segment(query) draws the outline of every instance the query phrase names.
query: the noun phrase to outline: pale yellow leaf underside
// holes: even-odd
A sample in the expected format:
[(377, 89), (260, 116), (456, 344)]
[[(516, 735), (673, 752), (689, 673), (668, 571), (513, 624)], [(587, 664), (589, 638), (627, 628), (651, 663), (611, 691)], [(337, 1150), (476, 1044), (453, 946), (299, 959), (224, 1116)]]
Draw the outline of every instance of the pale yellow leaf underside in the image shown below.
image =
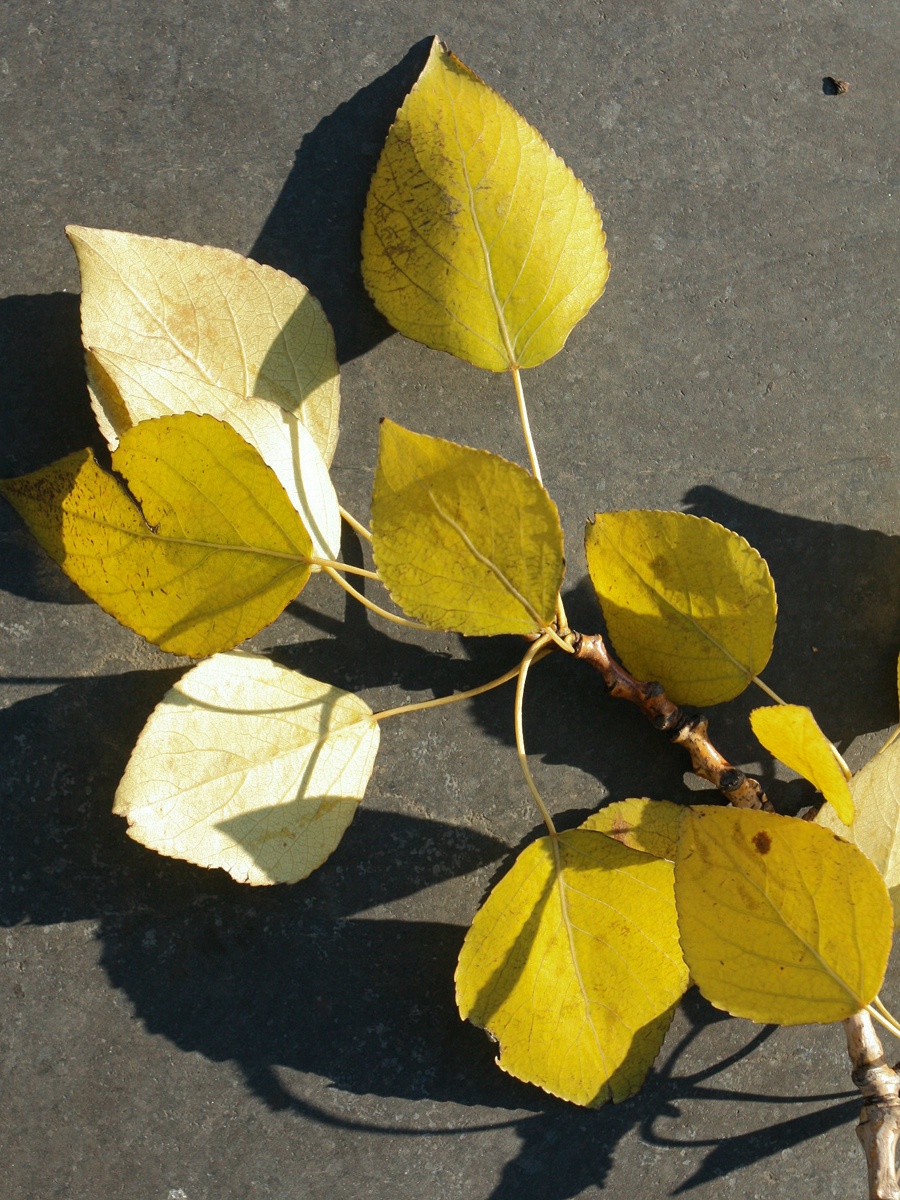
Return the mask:
[(525, 470), (499, 456), (409, 431), (386, 419), (381, 426), (381, 437), (372, 504), (373, 553), (380, 574), (392, 596), (403, 609), (433, 628), (456, 631), (471, 636), (507, 633), (530, 634), (553, 622), (564, 569), (562, 533), (556, 508), (545, 489)]
[(893, 905), (895, 927), (900, 925), (900, 741), (895, 741), (881, 753), (875, 755), (851, 780), (849, 786), (855, 810), (852, 824), (847, 828), (831, 805), (824, 805), (817, 816), (817, 823), (852, 842), (874, 863), (887, 885)]
[(780, 761), (811, 782), (834, 808), (844, 827), (844, 835), (853, 818), (854, 806), (849, 785), (832, 745), (818, 726), (810, 709), (804, 706), (786, 704), (757, 708), (750, 713), (750, 720), (754, 733), (762, 745)]
[(126, 355), (101, 350), (87, 351), (88, 362), (105, 376), (107, 395), (113, 388), (127, 408), (132, 423), (187, 412), (209, 415), (232, 426), (248, 442), (258, 450), (264, 462), (273, 469), (311, 537), (315, 556), (333, 560), (340, 558), (341, 519), (338, 500), (323, 459), (311, 434), (295, 414), (268, 400), (238, 395), (224, 387), (203, 381), (180, 369), (146, 364)]
[(674, 862), (680, 829), (683, 806), (666, 801), (658, 801), (645, 798), (630, 798), (609, 805), (590, 816), (580, 827), (600, 832), (635, 850)]
[(774, 586), (765, 562), (742, 537), (709, 520), (679, 512), (631, 511), (598, 513), (586, 529), (587, 564), (615, 649), (630, 672), (639, 679), (660, 681), (674, 703), (707, 706), (735, 698), (766, 665), (772, 650), (777, 608)]
[(354, 695), (282, 667), (264, 658), (237, 652), (213, 656), (189, 671), (166, 695), (151, 716), (136, 745), (116, 794), (114, 812), (128, 819), (130, 837), (159, 853), (206, 867), (221, 867), (239, 882), (256, 885), (297, 882), (319, 866), (334, 850), (362, 800), (379, 744), (379, 727), (365, 703)]
[(891, 944), (892, 916), (888, 893), (876, 869), (855, 847), (812, 823), (768, 813), (709, 806), (686, 808), (675, 868), (675, 890), (682, 946), (693, 979), (709, 1002), (735, 1016), (777, 1024), (828, 1023), (845, 1019), (872, 1001), (881, 985)]
[[(331, 462), (338, 435), (339, 379), (332, 331), (317, 301), (302, 284), (281, 272), (224, 249), (114, 231), (71, 226), (66, 229), (77, 255), (82, 279), (82, 338), (86, 348), (124, 355), (153, 367), (167, 368), (243, 396), (268, 399), (297, 414), (309, 430), (327, 464)], [(110, 446), (133, 423), (127, 399), (108, 387), (103, 371), (89, 357), (88, 376), (95, 416)]]
[(311, 542), (302, 522), (272, 470), (231, 427), (208, 416), (185, 414), (140, 423), (124, 433), (111, 463), (128, 488), (98, 466), (90, 451), (79, 452), (28, 476), (3, 482), (2, 489), (46, 550), (93, 600), (119, 621), (169, 652), (198, 657), (235, 646), (270, 623), (304, 586), (308, 578)]
[(435, 40), (423, 72), (396, 116), (370, 186), (362, 236), (363, 278), (377, 306), (400, 333), (493, 371), (536, 366), (561, 349), (570, 331), (602, 293), (609, 271), (601, 218), (585, 188), (532, 127), (502, 98)]
[(637, 1091), (658, 1052), (676, 1005), (689, 980), (679, 948), (674, 906), (672, 864), (638, 853), (596, 832), (577, 830), (530, 844), (491, 893), (464, 940), (456, 975), (458, 1004), (461, 1015), (489, 1031), (500, 1043), (499, 1065), (511, 1074), (577, 1104), (596, 1107), (609, 1099), (621, 1100)]

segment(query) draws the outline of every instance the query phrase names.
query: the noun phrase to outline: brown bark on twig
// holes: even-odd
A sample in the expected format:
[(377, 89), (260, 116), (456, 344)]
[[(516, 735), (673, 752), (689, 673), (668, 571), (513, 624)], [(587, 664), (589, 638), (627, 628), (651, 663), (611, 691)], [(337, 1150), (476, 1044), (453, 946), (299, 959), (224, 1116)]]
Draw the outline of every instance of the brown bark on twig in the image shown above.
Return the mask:
[(900, 1132), (900, 1075), (886, 1063), (882, 1046), (869, 1013), (865, 1009), (844, 1021), (849, 1056), (853, 1065), (852, 1078), (864, 1098), (857, 1134), (863, 1149), (868, 1169), (869, 1200), (900, 1200), (900, 1184), (897, 1176), (896, 1155)]
[(773, 810), (759, 782), (733, 766), (716, 750), (708, 736), (708, 721), (704, 715), (689, 716), (670, 700), (659, 683), (638, 681), (610, 656), (601, 634), (585, 635), (574, 633), (572, 641), (575, 656), (599, 671), (611, 696), (625, 699), (637, 706), (654, 726), (688, 751), (695, 774), (711, 782), (735, 807)]

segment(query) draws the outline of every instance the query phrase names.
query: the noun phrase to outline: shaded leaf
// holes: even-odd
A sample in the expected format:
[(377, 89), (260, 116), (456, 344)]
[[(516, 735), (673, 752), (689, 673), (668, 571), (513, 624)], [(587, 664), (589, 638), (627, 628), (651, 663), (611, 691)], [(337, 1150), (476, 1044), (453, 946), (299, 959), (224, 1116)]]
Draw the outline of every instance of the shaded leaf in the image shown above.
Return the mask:
[(634, 510), (596, 514), (586, 529), (587, 564), (615, 648), (629, 671), (639, 679), (659, 681), (675, 704), (707, 706), (735, 698), (767, 663), (772, 650), (777, 608), (774, 586), (765, 562), (742, 537), (705, 518), (679, 513)]
[(124, 433), (111, 460), (128, 487), (99, 467), (90, 451), (78, 452), (34, 473), (1, 483), (3, 491), (43, 546), (77, 584), (107, 612), (166, 651), (200, 657), (236, 645), (269, 624), (308, 581), (311, 540), (273, 472), (232, 428), (210, 417), (186, 414), (140, 423)]
[(423, 72), (396, 116), (370, 186), (362, 235), (363, 277), (375, 304), (401, 333), (493, 371), (536, 366), (560, 350), (571, 330), (603, 292), (609, 270), (601, 219), (587, 191), (532, 127), (502, 98), (435, 40)]
[(683, 806), (665, 801), (657, 801), (645, 798), (630, 798), (607, 806), (590, 816), (580, 827), (603, 833), (624, 845), (652, 856), (674, 862)]
[(295, 415), (269, 400), (241, 396), (171, 367), (149, 366), (129, 356), (102, 350), (87, 351), (95, 373), (103, 371), (106, 393), (121, 397), (132, 423), (185, 412), (209, 415), (227, 423), (258, 450), (265, 463), (274, 470), (294, 507), (300, 514), (312, 540), (315, 556), (330, 559), (340, 559), (341, 520), (338, 501), (326, 465), (311, 434)]
[(832, 745), (819, 728), (811, 711), (806, 706), (788, 705), (778, 705), (758, 708), (751, 712), (750, 720), (754, 733), (763, 746), (779, 760), (811, 782), (834, 808), (844, 825), (849, 825), (853, 818), (854, 806), (848, 782)]
[(848, 830), (833, 807), (825, 804), (816, 816), (817, 823), (852, 842), (872, 861), (881, 874), (888, 888), (893, 905), (895, 926), (900, 925), (900, 742), (895, 741), (875, 756), (850, 780), (849, 787), (855, 812)]
[[(85, 348), (125, 355), (144, 364), (145, 373), (155, 366), (181, 373), (199, 383), (220, 386), (237, 395), (268, 399), (301, 417), (327, 463), (331, 463), (338, 434), (339, 384), (333, 334), (320, 306), (303, 285), (283, 273), (228, 250), (120, 232), (71, 226), (66, 230), (78, 258), (82, 282), (82, 336)], [(92, 402), (101, 430), (111, 446), (132, 423), (129, 395), (110, 387), (102, 365), (89, 356), (87, 363)]]
[(489, 1031), (500, 1043), (499, 1065), (509, 1073), (574, 1103), (595, 1107), (609, 1099), (622, 1100), (637, 1091), (658, 1052), (676, 1004), (688, 985), (687, 971), (679, 949), (673, 897), (673, 866), (590, 831), (577, 830), (531, 843), (491, 893), (466, 936), (456, 974), (458, 1004), (461, 1015)]
[(128, 818), (130, 837), (159, 853), (206, 867), (220, 867), (241, 883), (262, 884), (297, 882), (323, 863), (335, 849), (361, 801), (374, 764), (380, 733), (370, 709), (358, 697), (253, 655), (235, 652), (213, 656), (192, 669), (168, 692), (149, 719), (137, 743), (116, 794), (114, 813)]
[(382, 426), (372, 505), (373, 554), (380, 574), (396, 603), (431, 627), (471, 635), (534, 633), (553, 622), (564, 569), (562, 533), (556, 508), (545, 489), (526, 470), (491, 453), (413, 432), (385, 419)]
[(682, 946), (693, 979), (709, 1002), (733, 1015), (776, 1024), (826, 1023), (845, 1019), (872, 1001), (881, 986), (890, 950), (892, 930), (890, 898), (876, 869), (857, 848), (812, 823), (768, 813), (720, 807), (700, 806), (685, 809), (675, 868), (675, 892)]

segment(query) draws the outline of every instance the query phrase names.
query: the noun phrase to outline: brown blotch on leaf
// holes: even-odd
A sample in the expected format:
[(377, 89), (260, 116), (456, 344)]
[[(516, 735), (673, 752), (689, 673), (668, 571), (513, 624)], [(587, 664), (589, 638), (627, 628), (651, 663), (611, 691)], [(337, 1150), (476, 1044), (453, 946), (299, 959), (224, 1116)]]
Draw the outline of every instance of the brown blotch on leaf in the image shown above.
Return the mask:
[(767, 854), (771, 847), (771, 837), (766, 831), (759, 831), (752, 839), (753, 844), (761, 855)]

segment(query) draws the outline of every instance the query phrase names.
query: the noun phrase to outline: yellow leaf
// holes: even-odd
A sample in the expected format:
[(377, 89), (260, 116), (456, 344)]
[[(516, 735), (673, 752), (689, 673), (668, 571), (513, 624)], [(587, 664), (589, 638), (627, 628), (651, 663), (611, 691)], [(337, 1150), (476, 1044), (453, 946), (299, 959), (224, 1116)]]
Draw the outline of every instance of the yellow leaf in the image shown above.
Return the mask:
[[(327, 463), (331, 463), (338, 434), (339, 384), (332, 331), (317, 301), (301, 283), (270, 267), (258, 264), (228, 250), (119, 232), (71, 226), (66, 230), (78, 257), (82, 281), (82, 338), (86, 348), (124, 355), (144, 363), (145, 373), (155, 366), (178, 372), (203, 384), (223, 387), (236, 395), (268, 399), (301, 417)], [(101, 364), (89, 356), (87, 363), (92, 402), (101, 430), (111, 445), (133, 422), (129, 396), (110, 388)]]
[(645, 798), (630, 798), (607, 806), (590, 816), (580, 827), (602, 833), (631, 848), (659, 858), (674, 862), (683, 806), (665, 801), (657, 801)]
[(622, 1100), (637, 1091), (659, 1050), (676, 1004), (688, 985), (687, 971), (679, 949), (674, 905), (672, 864), (641, 854), (597, 833), (579, 829), (532, 843), (491, 893), (466, 936), (456, 974), (458, 1004), (461, 1015), (489, 1031), (500, 1043), (499, 1065), (510, 1074), (583, 1106), (597, 1106), (609, 1099)]
[(675, 868), (675, 892), (682, 946), (693, 979), (709, 1002), (735, 1016), (776, 1024), (827, 1023), (845, 1019), (872, 1001), (882, 982), (891, 946), (892, 926), (890, 898), (876, 869), (857, 848), (812, 823), (774, 814), (720, 807), (700, 806), (685, 809)]
[(735, 698), (766, 665), (772, 650), (777, 607), (773, 582), (763, 559), (742, 537), (707, 519), (679, 512), (633, 511), (598, 513), (586, 529), (587, 564), (613, 642), (627, 669), (639, 679), (659, 681), (675, 704), (707, 706)]
[(248, 442), (258, 450), (265, 463), (273, 469), (311, 537), (315, 556), (332, 560), (340, 558), (341, 521), (338, 501), (326, 465), (311, 434), (295, 414), (268, 400), (237, 395), (223, 387), (200, 380), (184, 371), (162, 366), (150, 366), (129, 356), (97, 349), (86, 353), (95, 373), (102, 371), (105, 381), (105, 393), (122, 397), (132, 423), (187, 412), (211, 416), (230, 425)]
[(585, 188), (532, 127), (504, 100), (435, 40), (423, 72), (396, 116), (370, 186), (362, 235), (363, 280), (378, 307), (400, 333), (493, 371), (536, 366), (560, 350), (572, 329), (603, 292), (609, 270), (601, 218)]
[(124, 433), (111, 462), (129, 489), (99, 467), (90, 451), (79, 452), (32, 474), (2, 482), (2, 490), (43, 546), (74, 581), (107, 612), (166, 651), (200, 657), (236, 645), (269, 624), (299, 592), (308, 580), (311, 540), (276, 477), (253, 449), (229, 426), (209, 417), (186, 414), (140, 423)]
[(292, 883), (307, 876), (334, 851), (362, 799), (379, 745), (379, 728), (368, 707), (358, 697), (255, 656), (238, 652), (216, 655), (193, 668), (166, 694), (143, 729), (116, 794), (114, 812), (129, 819), (129, 836), (159, 853), (206, 867), (221, 867), (238, 881), (253, 884)]
[(877, 754), (850, 780), (849, 788), (856, 812), (848, 830), (832, 806), (824, 805), (816, 817), (817, 823), (851, 841), (872, 861), (881, 874), (888, 888), (893, 905), (895, 926), (900, 926), (900, 742), (895, 741)]
[(819, 728), (809, 708), (795, 705), (778, 705), (754, 709), (750, 715), (751, 726), (760, 743), (779, 760), (811, 782), (834, 808), (844, 825), (849, 825), (853, 819), (854, 806), (848, 782), (832, 745)]
[(407, 430), (385, 419), (382, 426), (371, 513), (374, 556), (379, 572), (396, 603), (431, 627), (471, 635), (534, 633), (553, 622), (564, 569), (562, 533), (556, 508), (545, 489), (524, 469), (495, 455)]

